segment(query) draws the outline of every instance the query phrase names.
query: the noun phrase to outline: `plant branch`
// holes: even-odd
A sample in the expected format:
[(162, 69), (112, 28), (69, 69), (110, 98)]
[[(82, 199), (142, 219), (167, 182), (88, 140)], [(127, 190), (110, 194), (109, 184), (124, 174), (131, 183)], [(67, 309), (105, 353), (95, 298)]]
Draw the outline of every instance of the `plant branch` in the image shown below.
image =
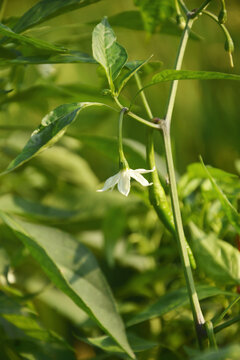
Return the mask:
[(212, 0), (205, 0), (200, 6), (200, 7), (195, 10), (193, 10), (193, 11), (189, 13), (189, 18), (195, 19), (202, 11), (206, 9)]
[[(144, 90), (143, 89), (140, 93), (140, 94), (142, 101), (147, 113), (150, 120), (153, 118), (153, 114), (150, 107), (146, 97), (145, 94)], [(135, 77), (135, 78), (137, 85), (137, 86), (140, 91), (143, 87), (139, 76), (136, 72)]]
[[(190, 19), (188, 19), (182, 36), (179, 48), (177, 55), (176, 62), (174, 68), (176, 70), (180, 70), (181, 68), (184, 55), (186, 47), (189, 37), (192, 25), (194, 20)], [(172, 83), (168, 100), (167, 107), (166, 116), (165, 114), (166, 126), (169, 130), (170, 128), (172, 115), (175, 102), (178, 85), (178, 80), (174, 80)]]
[(167, 127), (163, 130), (166, 158), (168, 171), (170, 183), (170, 191), (173, 213), (176, 232), (176, 236), (178, 244), (180, 255), (185, 277), (189, 297), (196, 329), (199, 345), (202, 349), (202, 339), (204, 336), (204, 325), (205, 321), (202, 313), (199, 301), (195, 287), (193, 276), (187, 251), (180, 209), (178, 197), (176, 180), (175, 175), (172, 152), (171, 146), (170, 133)]
[(185, 4), (183, 0), (178, 0), (178, 2), (182, 9), (186, 16), (189, 12), (189, 11)]
[(233, 324), (240, 321), (240, 315), (237, 315), (237, 316), (229, 320), (222, 324), (217, 326), (214, 328), (214, 332), (217, 333)]
[[(170, 184), (170, 192), (174, 221), (176, 232), (176, 237), (183, 269), (192, 311), (194, 320), (195, 326), (199, 347), (203, 348), (203, 340), (206, 335), (206, 330), (204, 326), (205, 322), (204, 316), (203, 316), (196, 290), (187, 250), (181, 215), (178, 197), (176, 180), (173, 159), (171, 146), (170, 129), (172, 115), (177, 91), (178, 83), (175, 79), (172, 84), (168, 101), (165, 122), (165, 127), (162, 127), (163, 133), (167, 166)], [(175, 67), (176, 70), (180, 70), (181, 68), (184, 55), (190, 32), (194, 19), (188, 18), (179, 47), (176, 60)], [(212, 339), (208, 340), (212, 343)]]
[(221, 314), (217, 316), (212, 319), (212, 322), (214, 325), (215, 326), (222, 321), (225, 316), (230, 309), (240, 300), (240, 296), (236, 298), (229, 304), (229, 305)]
[[(159, 124), (155, 124), (149, 121), (144, 119), (131, 111), (128, 110), (127, 112), (127, 116), (128, 115), (136, 120), (141, 123), (145, 125), (154, 129), (160, 129), (160, 125)], [(126, 109), (119, 101), (117, 97), (114, 97), (114, 99), (116, 103), (119, 107), (121, 109)]]

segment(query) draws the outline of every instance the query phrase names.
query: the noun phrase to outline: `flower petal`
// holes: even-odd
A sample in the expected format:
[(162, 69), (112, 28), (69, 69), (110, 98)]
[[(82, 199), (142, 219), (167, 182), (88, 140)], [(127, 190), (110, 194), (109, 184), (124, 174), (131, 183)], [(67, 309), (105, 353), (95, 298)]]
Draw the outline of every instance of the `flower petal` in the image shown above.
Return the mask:
[(156, 168), (154, 166), (154, 168), (150, 170), (142, 169), (138, 169), (132, 170), (141, 174), (153, 172)]
[(130, 191), (130, 169), (126, 169), (128, 170), (124, 170), (119, 173), (120, 175), (120, 177), (118, 183), (118, 188), (119, 192), (126, 196), (128, 196), (128, 195)]
[(130, 168), (129, 173), (130, 171), (130, 176), (140, 183), (143, 186), (149, 186), (153, 184), (151, 183), (150, 183), (138, 172), (136, 171), (138, 170), (131, 170)]
[(120, 172), (111, 177), (106, 180), (102, 189), (97, 190), (97, 192), (102, 192), (107, 190), (111, 188), (112, 189), (119, 181), (120, 176)]

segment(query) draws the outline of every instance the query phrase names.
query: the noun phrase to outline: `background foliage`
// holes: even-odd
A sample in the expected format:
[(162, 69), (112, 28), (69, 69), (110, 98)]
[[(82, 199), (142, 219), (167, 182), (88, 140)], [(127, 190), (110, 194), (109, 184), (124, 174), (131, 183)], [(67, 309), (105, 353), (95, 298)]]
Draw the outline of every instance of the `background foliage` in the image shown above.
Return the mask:
[[(93, 107), (71, 117), (75, 121), (56, 145), (17, 169), (1, 177), (0, 198), (1, 221), (0, 228), (0, 311), (1, 351), (5, 359), (41, 359), (128, 358), (122, 348), (131, 355), (119, 315), (111, 294), (110, 287), (117, 302), (117, 307), (126, 326), (129, 343), (139, 359), (202, 359), (196, 352), (190, 311), (176, 247), (173, 239), (158, 220), (148, 201), (147, 194), (135, 182), (127, 199), (115, 192), (99, 194), (95, 191), (105, 179), (118, 171), (117, 135), (117, 114), (104, 107)], [(103, 72), (92, 58), (91, 37), (94, 26), (106, 15), (118, 38), (118, 42), (127, 49), (129, 60), (144, 60), (153, 54), (154, 65), (143, 68), (141, 76), (145, 85), (159, 69), (172, 69), (181, 31), (175, 24), (174, 1), (109, 1), (56, 1), (27, 1), (8, 0), (2, 19), (0, 47), (0, 170), (5, 171), (9, 164), (19, 153), (44, 116), (60, 104), (80, 102), (104, 102), (111, 105), (111, 99), (102, 91), (107, 85)], [(224, 310), (237, 297), (237, 288), (240, 284), (239, 235), (239, 217), (238, 213), (240, 188), (238, 175), (240, 171), (239, 144), (240, 125), (238, 119), (240, 91), (238, 81), (181, 81), (173, 121), (173, 146), (184, 222), (198, 265), (194, 275), (197, 279), (199, 296), (203, 300), (203, 309), (208, 320)], [(183, 69), (240, 73), (238, 0), (228, 4), (228, 27), (233, 37), (236, 50), (234, 54), (235, 69), (230, 69), (222, 34), (208, 18), (202, 17), (197, 23), (185, 57)], [(124, 125), (125, 151), (131, 168), (145, 168), (145, 128), (129, 118)], [(160, 117), (164, 115), (169, 86), (167, 82), (146, 89), (154, 114)], [(219, 356), (237, 358), (239, 347), (225, 347), (238, 342), (239, 324), (235, 324), (217, 334), (220, 345), (227, 348)], [(167, 192), (165, 163), (160, 138), (156, 137), (159, 172)], [(123, 94), (123, 103), (133, 98), (138, 88), (132, 79)], [(199, 162), (199, 153), (206, 163), (216, 168), (205, 171)], [(239, 308), (236, 304), (228, 313), (229, 318), (239, 316)], [(135, 102), (135, 111), (144, 116), (138, 96)], [(26, 12), (36, 4), (40, 4), (35, 16)], [(200, 1), (188, 1), (189, 7), (197, 7)], [(77, 254), (88, 260), (79, 263)], [(115, 325), (111, 324), (111, 315), (117, 318)], [(89, 283), (95, 286), (91, 288), (81, 288)], [(117, 340), (119, 347), (106, 333)]]

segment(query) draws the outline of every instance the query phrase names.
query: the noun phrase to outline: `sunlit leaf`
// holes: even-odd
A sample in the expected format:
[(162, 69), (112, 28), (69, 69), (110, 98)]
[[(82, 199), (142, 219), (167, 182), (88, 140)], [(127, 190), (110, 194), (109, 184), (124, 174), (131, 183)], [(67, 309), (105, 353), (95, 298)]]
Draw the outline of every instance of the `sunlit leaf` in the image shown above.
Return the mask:
[(219, 80), (240, 80), (240, 75), (217, 72), (201, 71), (179, 70), (164, 70), (154, 75), (151, 82), (148, 84), (146, 84), (142, 90), (150, 86), (163, 82), (177, 80), (192, 80), (196, 79), (203, 80), (214, 80), (212, 79)]
[(7, 38), (16, 40), (20, 43), (22, 44), (26, 44), (37, 48), (41, 50), (47, 51), (58, 52), (65, 52), (65, 49), (61, 47), (55, 45), (42, 40), (22, 35), (20, 35), (16, 33), (11, 29), (5, 25), (1, 23), (0, 24), (0, 34), (1, 34), (7, 37)]
[(103, 106), (103, 104), (97, 103), (84, 102), (80, 103), (67, 104), (61, 105), (53, 110), (42, 119), (41, 124), (38, 129), (34, 131), (30, 139), (25, 146), (20, 154), (11, 162), (6, 170), (2, 174), (2, 175), (7, 173), (13, 170), (41, 152), (42, 151), (55, 144), (64, 134), (70, 124), (74, 121), (81, 110), (87, 107), (92, 106)]
[(201, 230), (194, 224), (190, 222), (190, 229), (192, 234), (193, 240), (193, 249), (197, 255), (196, 259), (199, 266), (204, 273), (211, 279), (217, 282), (222, 285), (235, 285), (240, 284), (240, 252), (230, 244), (222, 240), (218, 239), (214, 233), (206, 234)]
[(122, 320), (118, 314), (114, 300), (110, 289), (94, 257), (83, 245), (68, 234), (57, 229), (29, 223), (10, 217), (3, 213), (0, 213), (2, 220), (9, 226), (28, 249), (33, 257), (39, 262), (43, 269), (56, 286), (58, 287), (66, 294), (110, 335), (130, 357), (134, 358), (133, 352), (128, 344)]
[[(192, 163), (187, 167), (187, 171), (191, 178), (201, 178), (205, 179), (209, 177), (206, 171), (202, 165), (201, 163)], [(234, 174), (224, 171), (224, 170), (208, 166), (207, 169), (210, 174), (214, 179), (219, 180), (223, 179), (225, 180), (229, 178), (232, 179), (232, 178), (236, 178), (237, 180), (238, 176), (235, 174)]]
[(104, 17), (100, 24), (99, 24), (94, 28), (92, 38), (92, 42), (93, 56), (96, 61), (103, 66), (111, 89), (113, 88), (113, 81), (116, 79), (127, 60), (127, 53), (125, 49), (116, 41), (116, 37), (111, 27), (110, 26), (106, 17)]
[[(170, 292), (160, 297), (160, 299), (155, 303), (151, 305), (138, 314), (130, 320), (127, 324), (127, 326), (131, 326), (145, 321), (153, 318), (161, 316), (169, 312), (185, 305), (189, 304), (189, 299), (188, 295), (187, 288), (183, 288)], [(205, 285), (200, 285), (202, 286), (197, 286), (197, 290), (198, 296), (200, 300), (210, 297), (221, 295), (237, 296), (237, 294), (232, 293), (223, 291), (223, 290)]]
[(202, 166), (204, 170), (206, 175), (209, 179), (210, 180), (214, 190), (217, 198), (218, 198), (221, 203), (225, 213), (228, 219), (234, 228), (240, 233), (240, 215), (234, 207), (230, 202), (219, 186), (217, 184), (214, 178), (211, 174), (207, 167), (206, 167), (201, 159)]
[(50, 0), (52, 1), (46, 0), (41, 0), (26, 12), (18, 21), (14, 27), (14, 31), (18, 33), (22, 32), (27, 29), (33, 26), (43, 22), (61, 14), (73, 10), (86, 6), (99, 1), (100, 0)]

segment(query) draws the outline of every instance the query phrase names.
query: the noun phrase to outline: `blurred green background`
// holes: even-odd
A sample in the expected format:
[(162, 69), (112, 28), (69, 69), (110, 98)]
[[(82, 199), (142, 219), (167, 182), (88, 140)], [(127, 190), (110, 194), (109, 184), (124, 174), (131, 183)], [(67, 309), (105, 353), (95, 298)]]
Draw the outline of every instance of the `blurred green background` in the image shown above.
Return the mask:
[[(205, 162), (235, 173), (235, 161), (239, 155), (239, 136), (240, 132), (239, 115), (239, 84), (231, 81), (195, 81), (184, 81), (180, 83), (174, 114), (172, 130), (174, 151), (176, 160), (176, 167), (179, 173), (183, 173), (190, 162), (197, 161), (200, 153), (203, 157)], [(104, 83), (103, 79), (98, 75), (97, 66), (84, 64), (64, 64), (52, 66), (53, 73), (48, 77), (42, 76), (40, 66), (16, 66), (11, 69), (11, 78), (9, 86), (17, 87), (21, 95), (9, 100), (11, 104), (2, 104), (0, 116), (2, 126), (14, 124), (29, 128), (30, 132), (38, 125), (42, 117), (53, 108), (61, 103), (93, 99), (96, 93), (100, 93)], [(60, 16), (26, 31), (26, 35), (30, 35), (62, 45), (74, 50), (79, 50), (91, 54), (91, 33), (95, 23), (105, 15), (109, 16), (111, 24), (111, 16), (125, 11), (136, 10), (133, 1), (129, 0), (114, 1), (110, 0), (104, 0), (90, 6)], [(228, 4), (228, 20), (227, 25), (232, 35), (235, 45), (234, 61), (235, 65), (234, 69), (230, 68), (227, 54), (224, 50), (225, 39), (221, 30), (212, 20), (205, 16), (200, 19), (194, 27), (194, 31), (202, 37), (202, 41), (192, 40), (189, 44), (182, 69), (197, 70), (207, 70), (238, 73), (240, 68), (239, 35), (239, 4), (237, 0), (233, 0)], [(119, 41), (127, 50), (129, 55), (129, 60), (145, 59), (154, 54), (153, 60), (162, 60), (164, 69), (172, 68), (175, 60), (179, 37), (165, 34), (165, 28), (160, 26), (160, 32), (150, 35), (143, 31), (129, 30), (118, 19), (118, 26), (113, 26)], [(108, 112), (98, 120), (97, 111), (88, 111), (80, 125), (74, 125), (86, 133), (93, 132), (100, 135), (116, 135), (116, 118)], [(145, 90), (152, 107), (155, 116), (163, 116), (169, 87), (169, 83), (164, 83)], [(5, 11), (6, 17), (15, 17), (22, 14), (36, 2), (24, 0), (19, 1), (9, 0)], [(145, 137), (145, 130), (129, 118), (125, 125), (124, 135), (144, 143)], [(91, 162), (94, 169), (102, 179), (111, 164), (107, 163), (96, 154), (91, 153)], [(38, 89), (24, 93), (25, 89), (41, 84), (47, 84), (54, 85), (59, 86), (68, 86), (66, 93), (59, 91), (55, 95), (53, 89), (47, 91)], [(133, 81), (125, 94), (129, 99), (137, 92)], [(186, 1), (190, 9), (200, 5), (200, 1)], [(9, 136), (9, 132), (2, 130), (1, 136), (4, 140)], [(0, 164), (2, 170), (5, 164), (2, 157)], [(142, 82), (150, 81), (150, 77), (145, 77)], [(88, 85), (89, 95), (84, 89)], [(132, 23), (128, 22), (127, 27), (131, 27)], [(142, 112), (140, 106), (136, 111)], [(102, 171), (98, 167), (102, 163)], [(160, 145), (157, 151), (161, 152)], [(70, 132), (76, 131), (72, 128)]]
[[(131, 194), (127, 199), (117, 192), (97, 193), (96, 189), (101, 187), (101, 182), (118, 171), (117, 141), (116, 143), (118, 114), (108, 109), (93, 108), (85, 110), (56, 145), (0, 179), (0, 210), (12, 213), (43, 225), (54, 226), (69, 233), (91, 250), (97, 258), (117, 301), (122, 317), (127, 320), (169, 292), (185, 286), (177, 249), (170, 234), (163, 227), (149, 203), (146, 190), (142, 189), (136, 182), (132, 182)], [(112, 100), (101, 91), (108, 86), (99, 66), (92, 64), (20, 65), (2, 66), (0, 60), (0, 89), (10, 93), (0, 92), (0, 171), (5, 170), (11, 160), (17, 155), (45, 115), (60, 104), (82, 101), (101, 101), (110, 104)], [(188, 164), (199, 161), (199, 154), (203, 157), (205, 163), (235, 173), (240, 171), (239, 158), (239, 134), (240, 84), (232, 81), (193, 81), (180, 81), (172, 125), (172, 140), (176, 169), (179, 175), (185, 174)], [(23, 34), (90, 54), (92, 30), (102, 17), (107, 15), (121, 45), (125, 47), (129, 55), (129, 60), (143, 60), (154, 54), (153, 61), (162, 61), (162, 67), (154, 70), (171, 69), (174, 64), (181, 32), (167, 22), (160, 23), (153, 34), (145, 32), (138, 18), (126, 18), (126, 11), (138, 11), (133, 0), (104, 0), (65, 14), (26, 30)], [(0, 280), (4, 286), (11, 286), (31, 296), (41, 322), (46, 328), (55, 330), (73, 345), (80, 360), (83, 344), (75, 339), (74, 333), (84, 337), (101, 335), (99, 328), (68, 298), (51, 284), (29, 252), (2, 222), (0, 228), (1, 259), (4, 259)], [(192, 221), (207, 233), (214, 231), (217, 237), (226, 241), (236, 250), (236, 229), (232, 225), (200, 166), (193, 166), (181, 180), (179, 190), (183, 218), (187, 236), (191, 240), (188, 224)], [(240, 73), (240, 33), (239, 0), (228, 2), (228, 27), (235, 43), (234, 68), (230, 68), (228, 56), (224, 49), (225, 40), (222, 32), (212, 20), (203, 16), (196, 23), (193, 30), (202, 40), (190, 39), (182, 69)], [(147, 359), (187, 359), (183, 345), (195, 346), (191, 311), (185, 307), (146, 321), (133, 329), (133, 333), (162, 344), (153, 350)], [(146, 128), (130, 118), (125, 118), (124, 123), (125, 152), (131, 168), (146, 168), (145, 151)], [(160, 117), (164, 116), (170, 83), (162, 83), (146, 89), (146, 94), (155, 116)], [(197, 282), (213, 285), (236, 293), (236, 283), (219, 281), (219, 276), (215, 275), (215, 253), (208, 262), (213, 269), (213, 275), (203, 263), (194, 273)], [(238, 206), (240, 193), (239, 180), (223, 172), (215, 172), (218, 182), (234, 206)], [(4, 21), (10, 26), (38, 1), (7, 0)], [(229, 305), (228, 299), (221, 296), (202, 302), (206, 318), (210, 319)], [(240, 327), (236, 324), (217, 335), (222, 346), (238, 341)], [(132, 78), (122, 95), (121, 100), (127, 107), (138, 91)], [(163, 180), (166, 173), (164, 165), (162, 140), (156, 135), (156, 149), (160, 174)], [(16, 44), (25, 56), (42, 55), (38, 50)], [(138, 95), (134, 104), (134, 112), (146, 117)], [(154, 72), (141, 74), (143, 84), (149, 83)], [(202, 1), (185, 1), (190, 8), (197, 7)], [(213, 1), (212, 9), (217, 13), (220, 9), (220, 2)], [(3, 58), (9, 56), (6, 49), (1, 54)], [(95, 352), (91, 346), (87, 351), (94, 356)], [(139, 359), (146, 359), (143, 354)]]

